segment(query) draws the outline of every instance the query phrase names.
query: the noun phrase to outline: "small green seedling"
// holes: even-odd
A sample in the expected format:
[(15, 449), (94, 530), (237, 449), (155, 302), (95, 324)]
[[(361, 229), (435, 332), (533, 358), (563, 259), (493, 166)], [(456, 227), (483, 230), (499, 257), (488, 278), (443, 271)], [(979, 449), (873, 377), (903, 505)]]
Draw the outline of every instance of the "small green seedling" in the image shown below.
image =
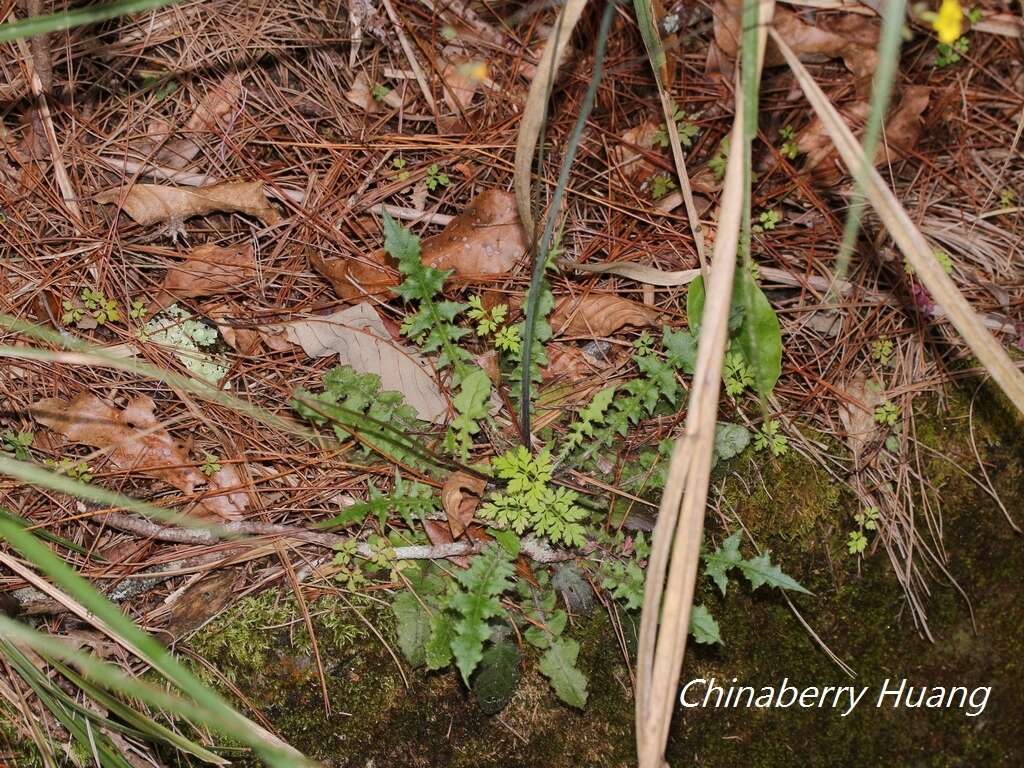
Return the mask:
[(755, 451), (760, 451), (769, 449), (773, 456), (779, 457), (787, 453), (789, 449), (788, 442), (788, 438), (780, 432), (781, 426), (777, 420), (772, 419), (765, 422), (755, 435), (754, 444)]
[(1007, 209), (1014, 206), (1016, 199), (1016, 193), (1011, 188), (1005, 188), (1001, 190), (999, 198), (999, 205), (1001, 209)]
[(517, 325), (506, 325), (499, 330), (494, 336), (494, 342), (496, 349), (507, 352), (514, 355), (521, 351), (521, 341), (520, 330)]
[(959, 62), (963, 56), (967, 54), (970, 48), (970, 42), (967, 38), (962, 36), (954, 41), (953, 44), (939, 43), (936, 48), (936, 67), (941, 68), (945, 68), (953, 65)]
[(786, 125), (780, 131), (780, 137), (784, 140), (780, 150), (781, 154), (788, 159), (793, 160), (799, 155), (799, 149), (795, 137), (795, 130), (792, 125)]
[(880, 364), (884, 366), (889, 364), (892, 358), (894, 351), (894, 345), (891, 338), (884, 336), (875, 341), (872, 346), (871, 354), (873, 359)]
[(782, 221), (782, 217), (780, 213), (773, 209), (761, 212), (758, 218), (758, 223), (753, 226), (752, 230), (757, 233), (774, 230), (778, 224)]
[(879, 424), (892, 427), (895, 426), (900, 416), (900, 410), (898, 406), (890, 401), (886, 401), (876, 406), (874, 413), (874, 421)]
[(132, 319), (139, 320), (145, 319), (148, 312), (145, 302), (141, 300), (134, 300), (129, 311), (129, 315)]
[(671, 191), (676, 189), (676, 184), (668, 175), (657, 175), (652, 181), (651, 193), (654, 200), (659, 200), (666, 196)]
[[(692, 146), (692, 142), (699, 129), (693, 121), (698, 115), (692, 115), (688, 118), (678, 107), (674, 109), (673, 118), (675, 122), (680, 144), (688, 148)], [(668, 148), (671, 141), (666, 123), (662, 123), (653, 138), (654, 143), (661, 148)]]
[(391, 165), (393, 170), (392, 179), (399, 181), (406, 181), (410, 176), (410, 172), (407, 168), (407, 161), (403, 158), (397, 157), (392, 160)]
[(654, 354), (654, 340), (650, 333), (646, 329), (641, 332), (639, 337), (633, 343), (633, 347), (637, 356), (648, 356)]
[(20, 461), (27, 461), (30, 459), (29, 448), (31, 448), (34, 439), (34, 435), (31, 431), (15, 433), (9, 430), (0, 435), (3, 446), (1, 450), (14, 453), (16, 459)]
[(858, 525), (858, 530), (849, 532), (847, 543), (848, 554), (857, 555), (864, 553), (869, 542), (864, 531), (876, 531), (881, 510), (876, 506), (872, 506), (863, 511), (856, 514), (855, 519)]
[(723, 376), (727, 394), (734, 397), (740, 395), (745, 389), (754, 385), (753, 373), (748, 363), (741, 353), (735, 350), (729, 350), (725, 355), (723, 366)]
[(208, 477), (211, 477), (221, 471), (222, 467), (217, 456), (206, 451), (204, 461), (201, 467), (202, 473)]
[(508, 308), (507, 304), (497, 304), (489, 310), (483, 307), (481, 296), (473, 295), (469, 299), (466, 315), (476, 322), (476, 336), (484, 336), (495, 333), (502, 324), (507, 316)]
[(63, 458), (58, 462), (51, 459), (46, 459), (43, 464), (57, 473), (63, 474), (82, 483), (89, 483), (94, 477), (90, 468), (86, 462), (80, 460), (68, 458)]
[(371, 95), (374, 100), (381, 103), (387, 96), (390, 93), (391, 89), (385, 85), (377, 83), (371, 89)]
[(441, 169), (436, 163), (428, 167), (425, 183), (428, 190), (433, 191), (442, 186), (447, 187), (450, 183), (450, 179)]
[(712, 156), (708, 162), (708, 166), (714, 175), (716, 181), (721, 181), (724, 177), (726, 170), (730, 148), (730, 142), (727, 136), (720, 141), (716, 154)]

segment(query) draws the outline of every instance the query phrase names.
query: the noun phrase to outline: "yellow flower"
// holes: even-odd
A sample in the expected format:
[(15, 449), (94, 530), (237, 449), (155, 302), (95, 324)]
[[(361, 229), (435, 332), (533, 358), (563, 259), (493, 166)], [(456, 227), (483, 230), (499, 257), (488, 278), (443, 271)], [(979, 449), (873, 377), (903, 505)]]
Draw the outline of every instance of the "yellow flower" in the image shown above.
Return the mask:
[(943, 0), (932, 26), (936, 31), (941, 42), (948, 45), (956, 41), (962, 35), (962, 21), (964, 13), (959, 0)]

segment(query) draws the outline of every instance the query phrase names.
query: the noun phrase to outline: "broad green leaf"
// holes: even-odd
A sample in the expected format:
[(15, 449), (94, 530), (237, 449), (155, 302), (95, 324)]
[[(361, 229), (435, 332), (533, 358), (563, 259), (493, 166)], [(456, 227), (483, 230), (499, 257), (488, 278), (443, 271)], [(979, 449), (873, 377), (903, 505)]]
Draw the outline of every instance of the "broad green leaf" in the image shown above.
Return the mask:
[(426, 647), (431, 635), (430, 615), (412, 592), (406, 590), (399, 593), (394, 599), (391, 606), (397, 621), (398, 642), (404, 656), (413, 668), (421, 666), (426, 662)]
[(512, 698), (520, 678), (520, 654), (516, 645), (506, 640), (494, 644), (484, 652), (477, 671), (473, 679), (472, 689), (480, 710), (486, 714), (491, 715), (500, 712)]
[(562, 701), (574, 707), (584, 708), (587, 698), (587, 679), (576, 665), (579, 652), (579, 645), (574, 639), (560, 638), (553, 642), (551, 646), (541, 657), (538, 668), (550, 681), (556, 693)]
[(704, 605), (695, 605), (691, 613), (690, 622), (690, 632), (696, 642), (705, 644), (722, 643), (719, 626), (717, 622)]
[(430, 619), (430, 632), (429, 639), (425, 647), (425, 662), (428, 670), (438, 670), (449, 666), (452, 660), (452, 651), (451, 644), (455, 636), (455, 627), (453, 618), (448, 611), (437, 611)]
[(715, 461), (722, 460), (727, 460), (742, 453), (749, 445), (751, 437), (750, 432), (743, 425), (719, 422), (716, 426), (714, 441), (714, 449)]
[(753, 371), (756, 390), (762, 395), (768, 395), (774, 387), (781, 373), (782, 346), (781, 332), (778, 318), (763, 292), (746, 270), (738, 270), (736, 275), (737, 285), (741, 291), (747, 291), (748, 306), (740, 329), (739, 340), (744, 356)]
[(723, 596), (726, 594), (728, 583), (728, 571), (742, 563), (742, 557), (739, 550), (742, 533), (738, 531), (726, 539), (714, 553), (705, 553), (703, 557), (705, 564), (704, 573), (713, 580), (720, 590)]
[(812, 594), (792, 578), (784, 573), (779, 566), (771, 563), (768, 551), (759, 556), (748, 560), (741, 561), (738, 566), (750, 583), (752, 588), (756, 589), (764, 584), (775, 587), (807, 594)]

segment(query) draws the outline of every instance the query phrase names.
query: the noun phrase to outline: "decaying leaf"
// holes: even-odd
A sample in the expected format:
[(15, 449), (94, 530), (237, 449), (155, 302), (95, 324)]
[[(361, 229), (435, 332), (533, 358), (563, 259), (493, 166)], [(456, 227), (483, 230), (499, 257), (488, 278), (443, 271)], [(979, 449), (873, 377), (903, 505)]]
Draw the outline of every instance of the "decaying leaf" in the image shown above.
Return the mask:
[(482, 478), (476, 477), (460, 471), (456, 471), (450, 475), (444, 484), (441, 495), (442, 503), (447, 516), (449, 527), (454, 540), (460, 537), (473, 519), (475, 511), (480, 502), (481, 496), (486, 485), (486, 481)]
[[(884, 141), (879, 143), (875, 158), (875, 165), (895, 162), (913, 151), (920, 138), (924, 128), (922, 115), (930, 100), (930, 89), (926, 86), (910, 86), (903, 90), (899, 103), (888, 113)], [(838, 153), (822, 122), (815, 117), (797, 136), (797, 146), (806, 156), (803, 167), (804, 171), (813, 171), (815, 180), (822, 184), (833, 184), (845, 175), (845, 167), (840, 163)], [(870, 109), (868, 101), (860, 101), (845, 107), (844, 111), (851, 122), (862, 124), (867, 120)]]
[(235, 586), (239, 577), (239, 571), (235, 569), (227, 569), (206, 576), (186, 589), (171, 606), (167, 630), (173, 638), (178, 638), (202, 625), (228, 607), (235, 598)]
[(373, 88), (364, 72), (360, 71), (356, 75), (350, 88), (345, 95), (350, 102), (364, 110), (370, 115), (382, 109), (383, 104), (392, 109), (399, 109), (404, 105), (401, 97), (393, 88), (383, 91), (379, 102), (374, 96)]
[(462, 56), (457, 56), (449, 59), (441, 70), (440, 75), (444, 83), (443, 92), (443, 97), (446, 104), (453, 113), (463, 111), (470, 106), (482, 83), (488, 78), (487, 63)]
[(438, 269), (453, 270), (455, 275), (465, 277), (508, 273), (525, 254), (526, 246), (512, 194), (498, 189), (490, 189), (482, 192), (454, 219), (438, 235), (425, 239), (422, 244), (423, 262)]
[(563, 298), (556, 303), (551, 316), (551, 324), (556, 333), (573, 336), (608, 336), (625, 326), (645, 327), (655, 324), (660, 314), (655, 310), (633, 301), (609, 294), (589, 294), (584, 296)]
[(331, 284), (337, 296), (344, 301), (353, 301), (362, 297), (380, 295), (388, 292), (390, 288), (398, 284), (397, 272), (388, 266), (388, 258), (382, 249), (377, 251), (356, 256), (340, 258), (325, 258), (315, 252), (309, 255), (310, 265)]
[(177, 299), (220, 294), (243, 287), (256, 276), (256, 266), (251, 245), (226, 247), (206, 243), (193, 249), (186, 256), (186, 261), (169, 266), (157, 296), (150, 303), (148, 311), (151, 315), (175, 303)]
[(380, 377), (382, 390), (401, 392), (407, 403), (414, 408), (421, 419), (437, 423), (441, 422), (448, 410), (448, 405), (426, 360), (421, 356), (394, 343), (381, 317), (371, 305), (364, 302), (329, 315), (267, 327), (268, 331), (275, 333), (284, 332), (290, 341), (301, 346), (309, 357), (323, 357), (337, 354), (341, 365), (349, 365), (359, 373), (374, 373)]
[(654, 172), (655, 167), (650, 161), (646, 160), (640, 150), (652, 150), (656, 141), (656, 137), (660, 130), (658, 124), (651, 120), (647, 120), (624, 132), (621, 137), (621, 144), (610, 149), (609, 154), (612, 167), (627, 178), (635, 180), (649, 175)]
[[(450, 221), (441, 232), (422, 241), (421, 248), (423, 262), (438, 269), (451, 270), (456, 277), (471, 278), (508, 273), (525, 256), (526, 248), (512, 194), (491, 188), (480, 193), (461, 214)], [(397, 271), (390, 267), (386, 253), (382, 250), (345, 258), (326, 259), (316, 254), (309, 256), (312, 267), (330, 282), (339, 298), (348, 302), (362, 297), (383, 294), (398, 283)]]
[[(448, 525), (439, 521), (428, 519), (423, 520), (424, 529), (431, 544), (435, 546), (453, 543), (454, 538)], [(465, 555), (457, 555), (446, 558), (461, 568), (469, 568), (469, 557)]]
[(105, 204), (121, 204), (124, 211), (140, 225), (180, 222), (190, 217), (217, 212), (237, 212), (256, 218), (271, 226), (280, 220), (280, 215), (267, 201), (263, 183), (259, 181), (221, 182), (199, 187), (185, 187), (150, 184), (139, 184), (105, 191), (96, 196), (96, 201)]
[[(91, 393), (83, 393), (69, 401), (58, 398), (43, 399), (33, 405), (31, 411), (37, 421), (71, 441), (104, 450), (109, 463), (118, 469), (137, 472), (163, 481), (187, 494), (192, 494), (205, 485), (209, 493), (198, 502), (199, 509), (207, 514), (227, 519), (239, 519), (249, 502), (248, 493), (236, 488), (241, 485), (238, 473), (233, 466), (225, 464), (219, 472), (208, 479), (191, 462), (184, 447), (171, 436), (154, 415), (155, 402), (147, 396), (140, 395), (130, 400), (123, 410), (113, 408)], [(209, 495), (214, 491), (233, 487), (237, 490), (219, 495)]]
[(839, 416), (846, 432), (847, 442), (858, 462), (866, 447), (872, 442), (877, 430), (877, 425), (874, 420), (875, 408), (885, 400), (881, 387), (873, 382), (869, 382), (863, 375), (859, 375), (846, 384), (846, 397), (839, 401)]

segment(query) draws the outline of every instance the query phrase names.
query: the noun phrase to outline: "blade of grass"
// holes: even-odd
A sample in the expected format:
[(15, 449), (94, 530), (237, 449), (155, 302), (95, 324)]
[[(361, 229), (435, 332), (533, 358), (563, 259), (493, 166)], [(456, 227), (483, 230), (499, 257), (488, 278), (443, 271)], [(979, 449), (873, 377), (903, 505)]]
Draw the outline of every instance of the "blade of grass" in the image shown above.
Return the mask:
[(0, 25), (0, 43), (33, 37), (102, 21), (169, 5), (179, 0), (120, 0), (116, 2), (102, 5), (95, 5), (55, 14), (37, 16), (14, 22), (10, 22)]
[(517, 139), (514, 162), (514, 183), (517, 208), (528, 242), (532, 243), (536, 234), (532, 208), (532, 164), (539, 136), (546, 119), (547, 105), (555, 76), (568, 47), (568, 42), (586, 4), (586, 0), (567, 0), (557, 20), (543, 52), (525, 102)]
[[(109, 630), (109, 635), (152, 667), (185, 694), (194, 700), (199, 708), (226, 725), (231, 736), (254, 748), (269, 764), (277, 766), (313, 765), (305, 757), (275, 736), (237, 712), (216, 693), (202, 683), (158, 642), (143, 631), (93, 588), (91, 584), (67, 565), (34, 537), (11, 522), (0, 520), (0, 536), (61, 588), (88, 613), (84, 618), (101, 629)], [(9, 558), (5, 558), (9, 567), (13, 567)]]
[[(873, 78), (870, 112), (863, 136), (863, 154), (874, 161), (882, 130), (882, 126), (898, 71), (903, 25), (905, 17), (906, 0), (889, 0), (883, 9), (882, 27), (877, 51), (879, 63)], [(844, 282), (865, 207), (864, 192), (865, 180), (859, 170), (855, 175), (855, 188), (851, 206), (845, 225), (839, 252), (837, 256), (835, 273), (826, 302), (835, 300), (838, 286)]]
[[(744, 153), (739, 149), (748, 133), (745, 111), (750, 100), (743, 92), (757, 86), (746, 77), (736, 89), (736, 113), (731, 138), (733, 149), (729, 156), (699, 342), (697, 362), (684, 433), (675, 443), (658, 517), (648, 567), (638, 648), (636, 718), (639, 768), (661, 768), (686, 643), (696, 579), (711, 465), (721, 377), (745, 195)], [(775, 10), (772, 0), (763, 0), (756, 11), (760, 24), (753, 25), (756, 54), (746, 44), (741, 55), (754, 58), (756, 79), (760, 77), (767, 27)]]
[(521, 429), (525, 445), (529, 449), (531, 445), (530, 420), (530, 391), (532, 380), (530, 374), (533, 342), (543, 279), (551, 244), (563, 197), (568, 184), (571, 168), (580, 144), (586, 123), (593, 106), (602, 74), (605, 49), (616, 2), (611, 0), (605, 6), (596, 44), (594, 69), (572, 133), (566, 147), (541, 239), (535, 252), (523, 328), (522, 352)]
[(706, 279), (708, 268), (706, 262), (704, 237), (695, 202), (674, 116), (674, 106), (665, 84), (664, 71), (667, 64), (667, 58), (657, 29), (652, 0), (634, 0), (634, 7), (638, 24), (653, 71), (658, 90), (670, 144), (690, 227), (702, 272)]
[(844, 162), (853, 172), (861, 174), (865, 181), (865, 194), (887, 230), (934, 300), (943, 309), (975, 355), (1019, 411), (1024, 415), (1024, 377), (995, 338), (988, 332), (983, 321), (966, 300), (940, 265), (927, 241), (880, 175), (844, 120), (784, 40), (772, 30), (771, 35), (795, 75), (805, 95), (824, 125)]

